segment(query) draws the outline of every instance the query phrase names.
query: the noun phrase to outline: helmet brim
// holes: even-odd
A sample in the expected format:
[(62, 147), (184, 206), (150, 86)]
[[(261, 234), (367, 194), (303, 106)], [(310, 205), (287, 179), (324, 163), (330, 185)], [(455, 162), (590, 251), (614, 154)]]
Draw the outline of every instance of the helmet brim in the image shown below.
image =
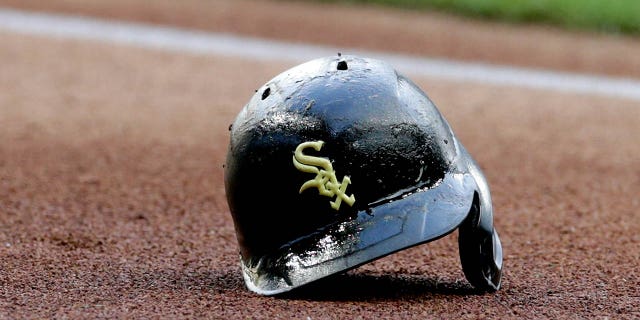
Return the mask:
[(433, 187), (424, 190), (418, 189), (371, 205), (369, 209), (358, 213), (357, 217), (330, 225), (308, 236), (298, 239), (259, 259), (250, 266), (241, 258), (243, 274), (247, 286), (250, 290), (263, 295), (273, 295), (285, 292), (330, 275), (345, 271), (400, 250), (437, 239), (448, 234), (457, 228), (469, 214), (477, 187), (474, 177), (468, 173), (447, 173), (443, 179)]

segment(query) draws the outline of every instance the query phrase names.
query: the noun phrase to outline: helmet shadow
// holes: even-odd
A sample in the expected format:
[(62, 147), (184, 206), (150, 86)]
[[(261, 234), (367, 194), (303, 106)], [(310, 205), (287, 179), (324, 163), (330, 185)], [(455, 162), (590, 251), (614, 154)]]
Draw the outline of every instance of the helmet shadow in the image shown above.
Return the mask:
[(481, 293), (463, 280), (452, 282), (443, 282), (437, 279), (416, 275), (390, 274), (377, 275), (354, 272), (348, 272), (325, 278), (277, 296), (278, 298), (294, 300), (333, 301), (359, 301), (382, 300), (398, 300), (410, 298), (416, 298), (435, 297), (440, 295), (451, 296), (475, 295)]
[[(276, 299), (293, 300), (326, 301), (388, 301), (403, 300), (415, 298), (426, 299), (437, 299), (449, 296), (461, 296), (482, 294), (462, 279), (452, 282), (448, 282), (422, 275), (412, 274), (372, 274), (354, 270), (345, 273), (337, 274), (308, 284), (290, 291), (275, 296)], [(120, 275), (113, 274), (115, 288), (120, 286), (124, 290), (134, 288), (154, 288), (160, 290), (181, 290), (209, 292), (216, 294), (227, 294), (231, 292), (249, 297), (257, 295), (248, 291), (241, 276), (235, 268), (202, 272), (184, 272), (162, 269), (146, 270), (134, 270), (126, 281), (120, 283), (121, 279)]]

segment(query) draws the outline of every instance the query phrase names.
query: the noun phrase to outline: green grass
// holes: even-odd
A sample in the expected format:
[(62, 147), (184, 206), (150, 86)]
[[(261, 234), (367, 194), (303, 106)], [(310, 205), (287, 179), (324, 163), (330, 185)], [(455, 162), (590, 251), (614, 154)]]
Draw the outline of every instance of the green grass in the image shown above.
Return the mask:
[(326, 1), (348, 3), (366, 3), (379, 4), (412, 9), (435, 9), (464, 15), (512, 22), (539, 23), (551, 24), (568, 28), (640, 35), (640, 0), (323, 0)]

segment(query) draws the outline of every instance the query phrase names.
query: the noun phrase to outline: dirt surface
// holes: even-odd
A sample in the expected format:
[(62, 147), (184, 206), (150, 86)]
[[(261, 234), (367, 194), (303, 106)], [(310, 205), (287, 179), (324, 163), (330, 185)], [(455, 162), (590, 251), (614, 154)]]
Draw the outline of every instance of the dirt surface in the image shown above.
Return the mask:
[(401, 252), (282, 298), (261, 297), (246, 291), (240, 274), (235, 235), (224, 196), (222, 169), (228, 138), (228, 125), (257, 87), (290, 65), (229, 58), (168, 53), (95, 43), (20, 36), (0, 32), (0, 241), (0, 318), (158, 318), (181, 317), (237, 318), (529, 318), (638, 318), (640, 300), (640, 218), (640, 151), (638, 147), (640, 106), (637, 101), (462, 83), (427, 78), (414, 80), (432, 97), (467, 148), (484, 169), (493, 192), (495, 213), (505, 252), (503, 288), (495, 294), (475, 295), (463, 276), (458, 258), (455, 235)]
[(640, 38), (563, 31), (554, 28), (508, 25), (454, 17), (449, 15), (401, 10), (390, 10), (378, 7), (346, 6), (298, 1), (272, 1), (238, 0), (229, 1), (191, 0), (172, 1), (168, 0), (48, 0), (0, 0), (0, 5), (17, 8), (60, 12), (172, 25), (292, 41), (321, 43), (346, 48), (360, 48), (387, 51), (392, 51), (452, 59), (480, 61), (495, 63), (615, 75), (640, 78)]

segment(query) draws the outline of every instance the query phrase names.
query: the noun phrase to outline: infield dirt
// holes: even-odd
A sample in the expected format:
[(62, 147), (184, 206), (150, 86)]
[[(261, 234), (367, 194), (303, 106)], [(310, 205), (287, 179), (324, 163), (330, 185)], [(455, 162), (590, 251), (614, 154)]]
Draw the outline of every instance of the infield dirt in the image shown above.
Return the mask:
[[(565, 318), (639, 318), (640, 213), (640, 104), (636, 101), (419, 78), (414, 80), (431, 96), (467, 148), (484, 169), (492, 189), (496, 220), (505, 250), (503, 289), (494, 294), (474, 295), (460, 270), (455, 235), (401, 252), (281, 298), (260, 297), (245, 290), (239, 270), (235, 234), (224, 196), (222, 170), (228, 139), (227, 127), (258, 86), (291, 65), (220, 57), (161, 52), (99, 43), (21, 36), (0, 31), (0, 257), (0, 318), (159, 318), (182, 317), (235, 318)], [(421, 14), (365, 9), (390, 30)], [(330, 8), (336, 15), (351, 14), (356, 9), (294, 3), (291, 10), (302, 17)], [(127, 11), (103, 11), (108, 17), (163, 17), (142, 4)], [(161, 22), (172, 23), (184, 8), (197, 12), (222, 3), (190, 1)], [(625, 50), (637, 45), (635, 40), (574, 35), (587, 43), (624, 43)], [(48, 2), (51, 6), (60, 2), (77, 12), (92, 13), (78, 1)], [(280, 2), (255, 3), (266, 13), (285, 4)], [(445, 23), (478, 24), (435, 16)], [(623, 61), (638, 59), (626, 52)], [(512, 29), (494, 25), (496, 32)], [(604, 73), (621, 74), (613, 67)], [(358, 37), (344, 43), (360, 44)], [(621, 57), (609, 57), (603, 61), (618, 61)], [(157, 5), (173, 8), (168, 1)], [(563, 32), (556, 37), (575, 37)], [(182, 17), (180, 21), (201, 21)]]
[(244, 34), (253, 36), (307, 43), (318, 43), (343, 47), (388, 51), (472, 61), (506, 64), (634, 77), (640, 77), (640, 39), (627, 36), (601, 35), (590, 33), (570, 32), (548, 27), (501, 24), (467, 19), (430, 12), (413, 12), (405, 10), (387, 10), (377, 6), (349, 5), (342, 6), (305, 1), (207, 0), (183, 0), (178, 2), (169, 0), (114, 0), (110, 1), (96, 0), (0, 0), (0, 5), (32, 10), (60, 12), (151, 23), (176, 25), (182, 27)]

